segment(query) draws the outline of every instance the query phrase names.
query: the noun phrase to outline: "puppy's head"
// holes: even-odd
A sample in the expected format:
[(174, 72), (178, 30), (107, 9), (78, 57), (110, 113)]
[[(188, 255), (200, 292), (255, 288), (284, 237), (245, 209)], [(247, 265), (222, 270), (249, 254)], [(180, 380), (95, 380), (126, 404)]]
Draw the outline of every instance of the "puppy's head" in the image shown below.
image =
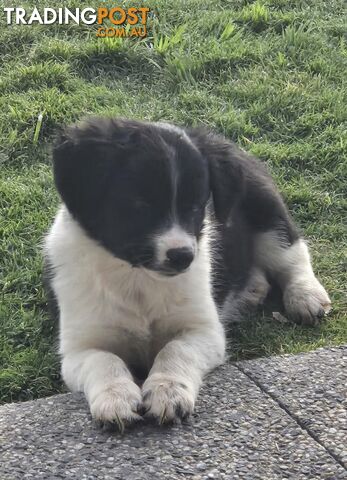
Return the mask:
[(54, 173), (56, 186), (69, 211), (91, 238), (95, 240), (114, 255), (136, 267), (143, 267), (168, 276), (184, 272), (194, 260), (202, 230), (206, 206), (212, 189), (216, 205), (221, 202), (219, 198), (219, 183), (224, 181), (222, 171), (204, 143), (207, 137), (201, 134), (194, 136), (177, 127), (160, 123), (156, 124), (116, 119), (96, 118), (69, 128), (57, 139), (53, 152)]

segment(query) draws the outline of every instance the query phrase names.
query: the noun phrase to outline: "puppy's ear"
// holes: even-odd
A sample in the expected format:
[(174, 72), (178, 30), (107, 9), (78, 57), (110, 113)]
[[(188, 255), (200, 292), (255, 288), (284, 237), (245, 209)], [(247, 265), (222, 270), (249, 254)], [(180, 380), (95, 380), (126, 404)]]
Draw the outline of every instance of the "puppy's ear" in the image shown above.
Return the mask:
[(105, 181), (102, 165), (107, 163), (109, 155), (109, 143), (104, 133), (100, 134), (101, 132), (96, 124), (86, 123), (82, 123), (66, 128), (57, 138), (53, 147), (53, 170), (56, 187), (62, 199), (67, 206), (70, 212), (74, 215), (78, 215), (84, 210), (96, 211), (98, 201), (98, 197), (105, 188)]
[(113, 120), (105, 118), (92, 118), (87, 121), (68, 127), (57, 137), (53, 149), (53, 162), (54, 178), (57, 189), (64, 202), (72, 214), (83, 214), (83, 210), (95, 215), (103, 198), (110, 190), (108, 186), (117, 167), (117, 172), (121, 165), (127, 158), (126, 151), (130, 145), (136, 145), (137, 128), (121, 120)]
[(190, 136), (201, 153), (208, 161), (210, 177), (210, 188), (212, 193), (215, 216), (220, 223), (226, 223), (235, 204), (241, 200), (244, 190), (244, 175), (242, 163), (242, 152), (232, 143), (228, 141), (223, 137), (200, 130), (189, 131)]

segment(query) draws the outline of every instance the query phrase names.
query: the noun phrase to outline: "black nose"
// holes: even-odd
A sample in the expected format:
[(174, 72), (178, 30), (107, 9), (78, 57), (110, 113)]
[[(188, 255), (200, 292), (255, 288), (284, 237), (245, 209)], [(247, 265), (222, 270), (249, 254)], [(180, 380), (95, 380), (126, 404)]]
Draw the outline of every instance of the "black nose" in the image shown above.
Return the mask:
[(177, 271), (182, 271), (186, 269), (190, 265), (193, 260), (194, 256), (193, 249), (186, 247), (181, 248), (169, 249), (166, 254), (169, 262), (170, 267), (173, 268)]

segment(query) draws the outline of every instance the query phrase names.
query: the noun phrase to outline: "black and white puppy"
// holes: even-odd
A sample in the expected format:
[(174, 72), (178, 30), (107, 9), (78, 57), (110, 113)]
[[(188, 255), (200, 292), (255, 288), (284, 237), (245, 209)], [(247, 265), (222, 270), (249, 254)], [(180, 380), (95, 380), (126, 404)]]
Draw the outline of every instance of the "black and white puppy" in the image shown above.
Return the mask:
[(68, 128), (56, 142), (53, 155), (55, 183), (63, 202), (45, 242), (46, 259), (51, 271), (51, 286), (58, 304), (60, 320), (60, 349), (63, 379), (72, 391), (84, 391), (94, 418), (103, 422), (116, 422), (121, 430), (125, 424), (139, 419), (141, 410), (161, 422), (169, 422), (191, 414), (204, 374), (223, 362), (225, 355), (225, 339), (222, 321), (238, 320), (264, 300), (272, 284), (276, 283), (281, 289), (286, 312), (294, 321), (313, 324), (331, 307), (329, 297), (313, 273), (307, 247), (299, 235), (278, 192), (263, 165), (224, 138), (203, 131), (184, 129), (164, 123), (154, 123), (117, 119), (96, 118)]

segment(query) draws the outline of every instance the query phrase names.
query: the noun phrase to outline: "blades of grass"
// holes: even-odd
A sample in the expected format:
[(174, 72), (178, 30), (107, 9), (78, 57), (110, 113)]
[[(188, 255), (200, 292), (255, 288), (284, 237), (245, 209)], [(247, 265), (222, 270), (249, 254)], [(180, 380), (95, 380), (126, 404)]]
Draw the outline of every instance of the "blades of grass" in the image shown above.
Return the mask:
[(223, 31), (220, 36), (220, 41), (225, 41), (229, 39), (234, 34), (236, 26), (232, 23), (228, 23), (225, 27)]
[(36, 145), (38, 141), (39, 136), (41, 129), (43, 120), (44, 112), (41, 112), (38, 116), (33, 139), (33, 144)]

